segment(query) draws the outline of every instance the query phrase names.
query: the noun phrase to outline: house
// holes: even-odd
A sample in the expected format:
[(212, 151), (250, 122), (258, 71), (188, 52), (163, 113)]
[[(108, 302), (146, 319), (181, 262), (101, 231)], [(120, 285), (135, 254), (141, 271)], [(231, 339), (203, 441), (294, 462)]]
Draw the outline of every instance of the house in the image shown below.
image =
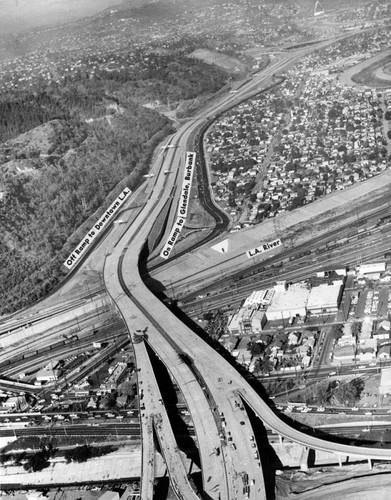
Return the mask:
[(383, 360), (387, 360), (391, 358), (391, 344), (387, 344), (380, 346), (377, 355), (378, 359)]
[(360, 340), (359, 346), (356, 353), (356, 359), (363, 362), (368, 361), (374, 360), (376, 357), (377, 344), (377, 340), (375, 339), (364, 339)]
[(299, 341), (300, 336), (300, 332), (291, 332), (288, 336), (288, 344), (291, 345), (297, 345)]
[(127, 395), (121, 395), (123, 396), (118, 396), (116, 402), (117, 406), (121, 408), (126, 407), (127, 403), (128, 397)]
[(373, 337), (377, 339), (378, 340), (385, 340), (390, 339), (390, 331), (381, 327), (374, 332)]
[(309, 346), (304, 344), (301, 345), (296, 348), (296, 353), (302, 357), (306, 355), (308, 355), (309, 351)]
[(10, 397), (6, 400), (3, 402), (3, 406), (10, 409), (20, 411), (24, 411), (28, 406), (26, 399), (24, 395), (20, 395), (22, 396), (14, 396)]

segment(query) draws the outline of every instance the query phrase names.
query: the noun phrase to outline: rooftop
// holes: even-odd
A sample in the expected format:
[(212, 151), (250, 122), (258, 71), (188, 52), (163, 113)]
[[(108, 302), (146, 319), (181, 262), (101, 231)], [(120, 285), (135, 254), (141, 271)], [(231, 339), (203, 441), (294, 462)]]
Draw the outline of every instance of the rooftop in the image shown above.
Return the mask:
[(321, 307), (325, 308), (338, 305), (338, 299), (342, 285), (342, 281), (335, 281), (332, 285), (326, 284), (322, 284), (318, 286), (311, 289), (308, 300), (307, 307), (308, 309)]
[(307, 286), (301, 283), (293, 284), (286, 290), (279, 290), (275, 292), (272, 302), (268, 308), (268, 312), (276, 311), (281, 310), (291, 310), (299, 308), (305, 308), (307, 303), (310, 292)]

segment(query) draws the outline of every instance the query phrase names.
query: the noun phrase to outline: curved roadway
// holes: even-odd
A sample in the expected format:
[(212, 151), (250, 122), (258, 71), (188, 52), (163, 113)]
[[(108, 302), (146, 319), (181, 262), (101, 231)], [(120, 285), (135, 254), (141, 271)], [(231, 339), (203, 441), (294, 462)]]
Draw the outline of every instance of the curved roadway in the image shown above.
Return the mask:
[[(239, 498), (251, 498), (259, 500), (266, 497), (262, 473), (255, 454), (250, 445), (252, 433), (248, 420), (236, 411), (238, 399), (243, 398), (265, 424), (281, 435), (306, 447), (336, 454), (375, 459), (391, 459), (391, 450), (345, 445), (326, 441), (303, 433), (294, 429), (280, 419), (235, 369), (191, 330), (181, 323), (147, 288), (140, 277), (138, 265), (139, 256), (155, 220), (158, 216), (165, 202), (165, 197), (172, 187), (162, 173), (156, 181), (154, 193), (129, 231), (130, 240), (123, 238), (116, 247), (116, 254), (124, 255), (121, 273), (126, 284), (126, 293), (130, 294), (133, 303), (140, 306), (148, 325), (154, 333), (147, 340), (157, 352), (162, 352), (170, 346), (176, 351), (187, 353), (193, 360), (194, 367), (202, 376), (206, 389), (224, 415), (225, 424), (236, 447), (226, 446), (227, 442), (222, 445), (228, 483), (228, 499), (232, 491)], [(172, 166), (175, 161), (181, 168), (186, 150), (186, 136), (181, 129), (175, 134), (180, 136), (168, 167)], [(115, 286), (117, 299), (121, 301), (120, 276), (112, 270), (105, 278), (108, 287)], [(274, 72), (296, 59), (290, 55), (269, 68), (263, 78), (267, 80)], [(261, 84), (262, 78), (255, 78), (243, 87), (241, 97), (254, 93), (254, 89)], [(185, 126), (188, 133), (197, 128), (207, 117), (205, 112)], [(254, 482), (250, 490), (245, 492), (239, 487), (246, 472)], [(209, 110), (208, 114), (216, 112), (233, 99), (228, 98), (222, 103), (217, 103)], [(195, 403), (188, 401), (190, 411), (193, 417), (199, 413), (199, 409)], [(167, 353), (166, 363), (170, 370), (175, 370), (174, 362)], [(181, 389), (185, 391), (182, 376), (178, 374), (176, 379)], [(204, 488), (207, 486), (204, 469)], [(198, 436), (200, 447), (202, 448), (201, 438)], [(267, 456), (260, 459), (267, 460)]]

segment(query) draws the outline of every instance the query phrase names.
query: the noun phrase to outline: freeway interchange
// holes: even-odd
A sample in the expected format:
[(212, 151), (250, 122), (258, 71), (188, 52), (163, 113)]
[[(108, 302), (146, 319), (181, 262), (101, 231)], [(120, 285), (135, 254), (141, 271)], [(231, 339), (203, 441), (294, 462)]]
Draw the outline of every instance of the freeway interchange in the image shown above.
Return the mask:
[[(208, 122), (208, 118), (249, 97), (271, 81), (272, 75), (292, 63), (312, 48), (290, 53), (244, 84), (237, 93), (219, 98), (182, 126), (170, 139), (173, 148), (164, 148), (157, 156), (151, 170), (153, 174), (130, 198), (121, 215), (121, 221), (133, 203), (132, 211), (123, 224), (113, 225), (102, 242), (94, 250), (103, 268), (105, 289), (124, 320), (135, 351), (139, 391), (143, 396), (140, 406), (142, 444), (143, 448), (141, 498), (147, 500), (153, 498), (155, 435), (167, 466), (172, 488), (179, 499), (198, 498), (190, 482), (176, 442), (175, 431), (168, 416), (148, 351), (152, 350), (165, 366), (180, 390), (191, 415), (199, 449), (204, 494), (210, 499), (221, 500), (248, 499), (259, 500), (268, 496), (262, 466), (269, 458), (261, 455), (254, 438), (254, 431), (246, 407), (251, 409), (261, 422), (278, 434), (305, 447), (347, 456), (391, 460), (391, 450), (346, 445), (326, 441), (293, 428), (284, 421), (233, 366), (202, 339), (180, 321), (146, 286), (140, 272), (140, 259), (155, 222), (171, 197), (174, 208), (178, 196), (176, 185), (181, 181), (189, 142), (197, 131)], [(135, 332), (144, 332), (141, 342), (135, 342)]]

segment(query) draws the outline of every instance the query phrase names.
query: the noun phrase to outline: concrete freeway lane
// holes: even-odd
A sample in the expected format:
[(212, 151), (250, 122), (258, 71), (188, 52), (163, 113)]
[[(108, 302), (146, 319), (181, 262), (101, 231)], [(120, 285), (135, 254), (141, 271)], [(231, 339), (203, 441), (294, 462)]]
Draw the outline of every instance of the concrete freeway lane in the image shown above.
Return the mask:
[[(105, 271), (105, 279), (109, 292), (122, 311), (129, 327), (134, 330), (148, 327), (148, 342), (167, 365), (181, 389), (192, 416), (200, 449), (201, 460), (204, 479), (204, 489), (211, 498), (246, 498), (245, 494), (254, 500), (259, 500), (266, 497), (263, 485), (262, 471), (252, 445), (253, 431), (246, 416), (234, 405), (237, 398), (234, 385), (230, 384), (227, 378), (229, 371), (219, 369), (220, 357), (210, 348), (203, 343), (197, 351), (192, 353), (194, 333), (189, 331), (180, 321), (167, 310), (145, 286), (138, 272), (138, 260), (141, 249), (165, 200), (162, 191), (158, 191), (159, 184), (157, 180), (154, 191), (145, 210), (145, 216), (129, 230), (129, 240), (123, 238), (107, 260)], [(202, 426), (212, 414), (210, 405), (205, 402), (205, 396), (195, 397), (198, 384), (192, 381), (191, 391), (188, 391), (188, 382), (185, 378), (186, 374), (178, 370), (184, 363), (178, 365), (178, 353), (173, 350), (172, 345), (180, 347), (180, 352), (189, 353), (194, 361), (194, 369), (200, 369), (199, 358), (205, 356), (205, 346), (208, 352), (202, 372), (205, 383), (204, 387), (213, 403), (224, 415), (227, 432), (230, 432), (235, 447), (226, 444), (224, 433), (220, 436), (213, 416), (211, 425), (206, 429)], [(246, 474), (255, 481), (256, 486), (249, 491), (243, 491), (243, 474)], [(118, 275), (118, 263), (123, 255), (122, 269), (124, 284), (120, 283)], [(169, 192), (163, 177), (160, 182), (160, 189)], [(222, 452), (218, 455), (213, 451), (221, 446)], [(218, 384), (215, 371), (220, 375)], [(209, 448), (208, 454), (202, 451)], [(124, 293), (130, 293), (130, 299)], [(174, 152), (178, 155), (179, 148)], [(224, 493), (224, 486), (228, 490)]]
[(197, 498), (186, 476), (185, 467), (178, 452), (176, 441), (168, 415), (163, 406), (163, 402), (159, 387), (154, 374), (151, 362), (144, 343), (135, 343), (134, 347), (138, 370), (139, 395), (141, 411), (142, 448), (142, 470), (141, 485), (142, 497), (148, 499), (153, 497), (155, 475), (154, 472), (155, 468), (154, 463), (155, 450), (153, 430), (155, 431), (168, 471), (173, 489), (179, 498)]
[[(119, 279), (118, 270), (118, 264), (122, 259), (122, 253), (129, 245), (128, 238), (122, 238), (107, 257), (104, 274), (108, 291), (120, 310), (131, 333), (147, 329), (148, 340), (163, 362), (167, 364), (188, 405), (194, 408), (192, 415), (198, 441), (200, 445), (200, 456), (204, 474), (210, 475), (214, 480), (205, 481), (207, 494), (212, 498), (218, 500), (220, 493), (222, 498), (230, 499), (231, 495), (226, 490), (226, 482), (224, 478), (225, 465), (223, 461), (223, 453), (217, 454), (215, 450), (220, 447), (220, 440), (214, 417), (204, 393), (188, 366), (178, 358), (178, 354), (169, 343), (162, 337), (161, 333), (145, 314), (127, 294), (129, 289), (133, 293), (133, 287), (128, 284), (127, 268), (129, 264), (124, 262), (123, 268), (126, 273), (125, 279), (128, 289), (124, 291), (123, 286)], [(175, 177), (162, 174), (156, 181), (154, 191), (147, 204), (146, 215), (129, 228), (129, 235), (135, 235), (141, 243), (139, 249), (126, 255), (132, 255), (136, 262), (136, 270), (139, 252), (144, 243), (144, 239), (139, 240), (140, 230), (149, 225), (148, 233), (142, 232), (142, 237), (148, 236), (150, 227), (165, 201), (161, 196), (162, 191), (165, 187), (167, 193), (171, 190)], [(176, 454), (177, 464), (172, 456), (172, 462), (175, 466), (171, 471), (171, 477), (175, 478), (175, 484), (183, 484), (185, 492), (186, 481), (179, 458), (179, 454)], [(145, 368), (145, 364), (140, 364), (136, 356), (138, 368), (142, 373)], [(166, 449), (162, 452), (165, 456), (170, 457), (170, 449)], [(183, 166), (182, 158), (178, 156), (178, 168)], [(156, 207), (154, 215), (149, 213), (151, 205)], [(142, 420), (143, 427), (150, 424)]]

